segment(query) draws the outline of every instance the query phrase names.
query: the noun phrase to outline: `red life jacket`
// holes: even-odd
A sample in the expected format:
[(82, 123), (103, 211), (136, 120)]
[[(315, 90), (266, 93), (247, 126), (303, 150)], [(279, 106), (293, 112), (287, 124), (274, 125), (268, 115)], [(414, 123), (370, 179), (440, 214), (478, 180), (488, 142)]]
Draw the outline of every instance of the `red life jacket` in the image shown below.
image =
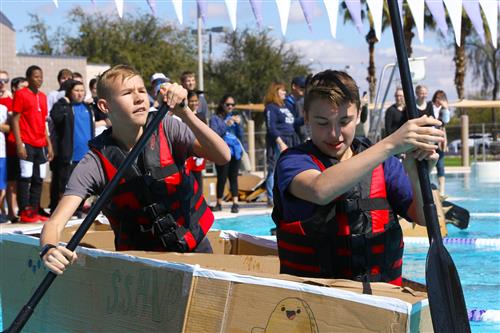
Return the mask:
[[(286, 221), (283, 217), (281, 199), (275, 184), (274, 203), (272, 217), (277, 226), (277, 239), (281, 273), (310, 277), (333, 278), (341, 278), (357, 280), (386, 282), (401, 286), (403, 246), (402, 230), (395, 215), (392, 211), (387, 199), (383, 165), (381, 164), (349, 191), (325, 206), (319, 206), (314, 215), (306, 219), (295, 221)], [(285, 154), (292, 150), (298, 150), (309, 155), (322, 171), (335, 163), (321, 153), (310, 142), (300, 146), (289, 149)], [(366, 149), (367, 145), (355, 140), (354, 144), (356, 153)]]
[[(175, 161), (172, 155), (172, 147), (165, 133), (163, 121), (136, 162), (131, 166), (115, 190), (112, 198), (102, 211), (107, 217), (115, 234), (115, 246), (118, 251), (125, 250), (168, 251), (187, 252), (193, 251), (204, 238), (214, 221), (214, 217), (190, 171), (184, 168), (184, 161), (180, 163)], [(126, 158), (126, 153), (119, 148), (112, 138), (111, 129), (89, 142), (89, 146), (101, 161), (107, 181), (113, 178), (117, 169)]]
[[(206, 161), (204, 158), (194, 157), (195, 156), (188, 158), (186, 161), (186, 168), (192, 171), (198, 171), (200, 172), (204, 170), (206, 166)], [(199, 162), (200, 158), (202, 160), (200, 164)]]

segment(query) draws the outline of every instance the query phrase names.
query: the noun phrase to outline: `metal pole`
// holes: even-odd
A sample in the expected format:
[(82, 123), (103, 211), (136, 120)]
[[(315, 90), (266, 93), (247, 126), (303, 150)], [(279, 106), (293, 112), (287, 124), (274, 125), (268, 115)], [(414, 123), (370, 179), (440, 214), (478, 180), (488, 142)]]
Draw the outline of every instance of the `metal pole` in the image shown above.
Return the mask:
[(205, 90), (204, 89), (203, 68), (203, 54), (202, 33), (202, 20), (201, 13), (199, 8), (198, 6), (197, 25), (197, 30), (198, 52), (198, 86), (201, 91)]
[(251, 165), (251, 171), (255, 173), (256, 168), (255, 155), (255, 125), (254, 120), (248, 120), (247, 122), (248, 138), (248, 152)]
[(485, 142), (485, 125), (486, 124), (482, 123), (482, 155), (482, 161), (485, 162), (486, 160), (486, 154), (485, 149), (486, 151)]
[(462, 166), (468, 167), (469, 165), (469, 147), (468, 143), (469, 129), (469, 122), (468, 115), (462, 115), (461, 118), (461, 137), (462, 149), (461, 153), (462, 157)]

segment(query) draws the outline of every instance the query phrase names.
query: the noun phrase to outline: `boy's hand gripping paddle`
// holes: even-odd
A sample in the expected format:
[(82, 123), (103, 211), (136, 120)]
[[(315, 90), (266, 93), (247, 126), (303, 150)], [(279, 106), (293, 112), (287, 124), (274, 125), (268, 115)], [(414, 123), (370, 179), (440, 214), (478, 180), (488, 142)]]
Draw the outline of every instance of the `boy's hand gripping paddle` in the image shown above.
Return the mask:
[[(435, 332), (471, 332), (461, 284), (457, 271), (452, 259), (444, 246), (440, 230), (436, 208), (434, 204), (429, 177), (427, 161), (417, 161), (418, 173), (423, 199), (423, 207), (430, 244), (426, 262), (426, 281), (433, 328)], [(404, 44), (404, 40), (397, 0), (387, 0), (389, 8), (392, 28), (398, 63), (409, 119), (418, 118), (412, 84), (407, 53)]]
[[(116, 174), (105, 187), (98, 199), (91, 208), (88, 214), (74, 235), (65, 247), (73, 252), (79, 244), (106, 202), (107, 202), (116, 186), (122, 178), (125, 172), (128, 168), (137, 158), (162, 120), (168, 112), (167, 104), (163, 104), (148, 126), (144, 130), (139, 140), (129, 153), (123, 163), (117, 170)], [(4, 332), (13, 333), (20, 332), (30, 318), (35, 308), (58, 275), (50, 271), (46, 275), (28, 302), (21, 310), (16, 317), (14, 321)]]

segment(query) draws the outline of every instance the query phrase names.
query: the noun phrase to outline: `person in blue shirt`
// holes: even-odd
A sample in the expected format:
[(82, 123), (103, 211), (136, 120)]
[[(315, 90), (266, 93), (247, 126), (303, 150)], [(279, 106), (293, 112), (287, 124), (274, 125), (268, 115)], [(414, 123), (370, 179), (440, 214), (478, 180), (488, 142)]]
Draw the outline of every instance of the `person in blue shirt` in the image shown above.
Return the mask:
[[(431, 126), (441, 126), (441, 121), (425, 115), (407, 122), (392, 134), (373, 145), (365, 138), (355, 138), (355, 129), (360, 120), (360, 101), (358, 85), (346, 72), (327, 70), (314, 75), (307, 83), (305, 97), (305, 119), (311, 129), (311, 140), (282, 152), (276, 167), (274, 206), (272, 217), (277, 226), (278, 249), (281, 273), (304, 276), (386, 282), (401, 285), (401, 273), (403, 249), (402, 232), (396, 215), (402, 216), (421, 225), (425, 225), (420, 188), (415, 160), (428, 160), (430, 164), (435, 164), (438, 158), (436, 151), (438, 144), (444, 141), (444, 131)], [(397, 154), (406, 154), (403, 164), (393, 156)]]
[(290, 89), (291, 87), (291, 92), (286, 97), (284, 102), (287, 107), (293, 114), (295, 118), (295, 122), (294, 124), (295, 130), (302, 143), (308, 136), (304, 124), (303, 112), (304, 102), (304, 93), (306, 78), (303, 76), (297, 76), (292, 79)]
[(285, 105), (286, 90), (284, 83), (272, 83), (268, 89), (264, 99), (264, 103), (265, 107), (264, 112), (267, 131), (266, 134), (266, 161), (267, 165), (266, 186), (267, 201), (269, 206), (273, 206), (274, 170), (277, 159), (280, 153), (286, 149), (300, 143), (300, 140), (295, 131), (295, 125), (296, 119), (291, 111)]
[(230, 94), (225, 94), (221, 99), (214, 115), (211, 117), (209, 126), (215, 132), (226, 142), (231, 152), (231, 160), (227, 163), (223, 165), (216, 165), (217, 177), (216, 194), (217, 200), (216, 205), (212, 207), (212, 211), (222, 211), (222, 200), (227, 179), (229, 178), (230, 190), (233, 203), (231, 209), (232, 213), (239, 213), (238, 196), (238, 177), (239, 169), (243, 152), (243, 148), (242, 144), (244, 135), (241, 123), (241, 116), (234, 113), (235, 100)]
[(88, 150), (88, 141), (94, 137), (94, 116), (88, 104), (84, 102), (85, 94), (85, 88), (82, 82), (74, 80), (68, 80), (63, 84), (65, 89), (65, 96), (57, 101), (50, 114), (54, 127), (54, 132), (51, 140), (55, 149), (55, 157), (53, 161), (53, 170), (51, 186), (51, 201), (50, 205), (51, 211), (54, 211), (64, 191), (72, 171)]

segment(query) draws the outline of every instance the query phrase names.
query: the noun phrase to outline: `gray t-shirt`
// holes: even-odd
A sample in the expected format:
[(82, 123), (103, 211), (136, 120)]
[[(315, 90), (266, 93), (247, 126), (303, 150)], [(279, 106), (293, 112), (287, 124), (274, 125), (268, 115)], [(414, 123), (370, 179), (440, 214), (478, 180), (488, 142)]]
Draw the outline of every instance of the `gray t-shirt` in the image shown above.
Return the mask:
[[(78, 164), (73, 171), (66, 187), (64, 195), (74, 195), (82, 198), (86, 198), (91, 195), (97, 195), (101, 193), (106, 183), (106, 177), (99, 158), (95, 153), (89, 151)], [(183, 165), (186, 158), (193, 155), (193, 144), (195, 140), (194, 134), (186, 124), (171, 116), (167, 115), (163, 121), (164, 130), (172, 148), (173, 157), (177, 164)]]

